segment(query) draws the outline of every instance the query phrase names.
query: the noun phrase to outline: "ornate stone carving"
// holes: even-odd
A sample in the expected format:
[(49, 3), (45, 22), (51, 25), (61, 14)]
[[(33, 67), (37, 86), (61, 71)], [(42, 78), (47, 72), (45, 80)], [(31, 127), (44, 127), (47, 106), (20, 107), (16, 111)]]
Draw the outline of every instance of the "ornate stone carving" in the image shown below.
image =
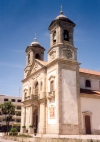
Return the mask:
[(72, 57), (72, 51), (69, 49), (65, 49), (67, 50), (63, 50), (63, 56), (68, 59), (71, 59)]
[(50, 55), (51, 59), (55, 59), (56, 55), (56, 51), (51, 51), (49, 55)]

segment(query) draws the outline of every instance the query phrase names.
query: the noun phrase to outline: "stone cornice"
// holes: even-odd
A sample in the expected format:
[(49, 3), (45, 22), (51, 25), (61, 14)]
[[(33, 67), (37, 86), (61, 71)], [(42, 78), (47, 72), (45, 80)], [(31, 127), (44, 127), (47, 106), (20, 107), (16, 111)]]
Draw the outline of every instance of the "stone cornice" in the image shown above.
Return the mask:
[(26, 78), (21, 81), (21, 82), (25, 82), (26, 81), (34, 75), (39, 74), (43, 69), (45, 72), (46, 67), (44, 65), (43, 67), (39, 69), (35, 72), (34, 72), (31, 74)]
[(69, 43), (66, 44), (68, 45), (61, 43), (56, 43), (58, 44), (54, 44), (48, 51), (48, 53), (54, 48), (58, 47), (62, 48), (60, 47), (66, 47), (67, 49), (67, 46), (71, 46), (70, 47), (75, 49), (73, 50), (77, 50), (77, 48), (73, 46)]
[(23, 79), (22, 82), (25, 82), (26, 81), (34, 75), (41, 73), (42, 70), (44, 70), (49, 67), (52, 66), (52, 65), (58, 63), (56, 62), (60, 62), (72, 64), (80, 65), (81, 64), (76, 61), (68, 59), (62, 58), (58, 58), (49, 63), (45, 66), (41, 68), (27, 77), (28, 78)]

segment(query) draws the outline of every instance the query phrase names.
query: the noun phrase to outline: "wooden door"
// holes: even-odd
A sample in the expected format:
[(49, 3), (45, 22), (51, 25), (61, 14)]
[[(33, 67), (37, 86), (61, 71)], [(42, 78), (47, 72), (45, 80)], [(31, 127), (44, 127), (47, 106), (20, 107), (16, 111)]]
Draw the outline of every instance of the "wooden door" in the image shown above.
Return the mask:
[(85, 115), (85, 124), (86, 134), (91, 134), (91, 127), (90, 120), (90, 116), (89, 115)]

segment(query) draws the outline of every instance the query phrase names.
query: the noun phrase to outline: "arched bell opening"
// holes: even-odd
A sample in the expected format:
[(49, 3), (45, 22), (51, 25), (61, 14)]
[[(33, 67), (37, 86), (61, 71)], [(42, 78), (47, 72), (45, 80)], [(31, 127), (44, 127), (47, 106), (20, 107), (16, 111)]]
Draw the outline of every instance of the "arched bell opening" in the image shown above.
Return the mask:
[(40, 60), (40, 56), (41, 55), (37, 54), (36, 53), (35, 58)]

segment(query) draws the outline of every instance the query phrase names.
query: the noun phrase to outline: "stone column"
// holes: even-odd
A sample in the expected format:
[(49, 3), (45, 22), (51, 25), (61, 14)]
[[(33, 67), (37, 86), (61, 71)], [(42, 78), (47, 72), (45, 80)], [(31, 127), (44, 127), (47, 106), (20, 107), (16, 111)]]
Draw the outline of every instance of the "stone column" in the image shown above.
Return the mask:
[(21, 133), (25, 133), (26, 131), (26, 126), (24, 129), (23, 126), (25, 126), (26, 116), (26, 108), (24, 107), (22, 107), (22, 111), (21, 122), (22, 126), (21, 124)]
[(30, 109), (30, 122), (29, 133), (31, 133), (32, 135), (33, 131), (33, 106), (31, 104)]
[(39, 117), (41, 118), (39, 123), (38, 132), (44, 134), (45, 134), (46, 130), (46, 113), (45, 102), (44, 102), (40, 104), (40, 116)]

